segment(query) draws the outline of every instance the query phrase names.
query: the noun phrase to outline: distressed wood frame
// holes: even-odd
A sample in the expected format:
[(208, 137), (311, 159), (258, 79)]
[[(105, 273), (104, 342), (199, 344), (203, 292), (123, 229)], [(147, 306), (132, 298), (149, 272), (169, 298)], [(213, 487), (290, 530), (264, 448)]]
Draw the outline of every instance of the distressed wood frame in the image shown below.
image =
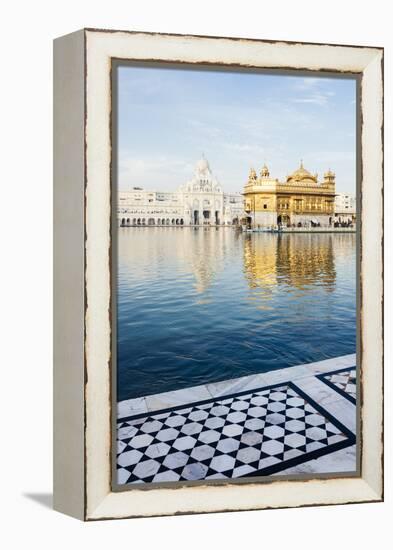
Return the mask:
[[(383, 497), (383, 48), (280, 42), (257, 40), (85, 29), (55, 40), (54, 46), (54, 265), (54, 301), (54, 509), (83, 520), (133, 517), (380, 501)], [(362, 152), (360, 171), (361, 232), (360, 265), (360, 370), (361, 374), (360, 421), (362, 447), (360, 476), (307, 480), (274, 480), (264, 483), (253, 480), (240, 484), (200, 484), (196, 486), (135, 488), (115, 493), (111, 488), (111, 77), (112, 60), (154, 61), (287, 70), (323, 71), (361, 74), (361, 126), (358, 139)]]

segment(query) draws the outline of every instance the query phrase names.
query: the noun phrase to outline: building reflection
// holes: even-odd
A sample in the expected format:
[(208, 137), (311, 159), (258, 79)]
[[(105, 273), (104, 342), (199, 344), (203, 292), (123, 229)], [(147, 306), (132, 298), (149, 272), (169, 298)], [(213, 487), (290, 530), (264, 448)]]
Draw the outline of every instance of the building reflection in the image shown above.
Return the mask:
[(189, 280), (198, 294), (202, 294), (206, 292), (224, 269), (228, 256), (241, 258), (242, 252), (242, 241), (241, 234), (231, 228), (133, 228), (123, 228), (118, 240), (118, 268), (124, 278), (131, 277), (136, 280), (149, 282), (157, 278)]
[(330, 234), (299, 234), (285, 235), (256, 234), (244, 236), (244, 271), (250, 288), (263, 288), (264, 292), (271, 290), (278, 286), (286, 285), (299, 290), (303, 290), (312, 285), (322, 286), (328, 291), (334, 290), (336, 277), (333, 243), (334, 236)]
[(214, 285), (219, 285), (224, 276), (226, 286), (239, 290), (246, 279), (247, 286), (252, 289), (258, 289), (267, 297), (280, 287), (289, 287), (300, 291), (320, 287), (329, 292), (334, 290), (336, 283), (337, 269), (342, 270), (350, 255), (356, 255), (355, 242), (355, 235), (325, 234), (279, 234), (259, 233), (247, 234), (235, 231), (230, 228), (166, 228), (123, 228), (118, 240), (118, 266), (121, 282), (148, 286), (164, 279), (171, 285), (177, 285), (180, 281), (191, 286), (199, 296), (199, 300), (209, 299), (209, 290)]

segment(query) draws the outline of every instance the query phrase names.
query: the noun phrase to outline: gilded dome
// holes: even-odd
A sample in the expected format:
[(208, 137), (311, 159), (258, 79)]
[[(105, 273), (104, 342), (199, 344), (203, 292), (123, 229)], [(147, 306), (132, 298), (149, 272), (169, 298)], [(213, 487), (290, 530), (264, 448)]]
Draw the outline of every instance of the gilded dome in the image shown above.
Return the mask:
[(300, 166), (300, 167), (291, 174), (292, 175), (287, 176), (287, 183), (295, 183), (300, 182), (304, 184), (317, 184), (317, 177), (316, 175), (312, 175), (309, 171), (305, 169), (302, 162), (301, 161)]

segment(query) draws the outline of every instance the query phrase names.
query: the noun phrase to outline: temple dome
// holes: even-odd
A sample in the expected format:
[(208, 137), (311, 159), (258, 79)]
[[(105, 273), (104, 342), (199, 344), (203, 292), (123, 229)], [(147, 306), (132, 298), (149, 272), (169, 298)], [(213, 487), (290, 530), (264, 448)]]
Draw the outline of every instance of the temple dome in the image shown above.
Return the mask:
[(209, 173), (210, 171), (210, 167), (208, 161), (204, 158), (206, 157), (202, 157), (197, 163), (196, 168), (197, 172), (202, 174)]
[(316, 184), (317, 182), (317, 176), (312, 174), (307, 170), (304, 167), (302, 162), (301, 161), (300, 166), (300, 167), (291, 174), (292, 175), (287, 176), (287, 183), (301, 182), (302, 183)]

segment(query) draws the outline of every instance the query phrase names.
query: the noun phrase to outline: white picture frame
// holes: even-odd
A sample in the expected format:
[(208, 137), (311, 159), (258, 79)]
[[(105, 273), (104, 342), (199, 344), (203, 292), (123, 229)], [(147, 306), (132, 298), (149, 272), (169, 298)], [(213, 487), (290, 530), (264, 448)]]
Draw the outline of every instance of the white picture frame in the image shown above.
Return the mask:
[[(369, 47), (279, 42), (218, 37), (187, 36), (85, 29), (54, 40), (54, 177), (55, 251), (54, 408), (54, 506), (57, 510), (83, 520), (150, 516), (380, 501), (383, 497), (383, 189), (383, 49)], [(360, 114), (361, 126), (358, 130), (360, 205), (361, 216), (360, 237), (359, 335), (360, 339), (360, 475), (355, 477), (331, 477), (322, 479), (249, 481), (245, 483), (208, 484), (139, 488), (119, 492), (112, 490), (112, 406), (111, 383), (112, 338), (111, 243), (111, 69), (113, 60), (125, 60), (256, 68), (272, 70), (352, 73), (360, 76)]]

